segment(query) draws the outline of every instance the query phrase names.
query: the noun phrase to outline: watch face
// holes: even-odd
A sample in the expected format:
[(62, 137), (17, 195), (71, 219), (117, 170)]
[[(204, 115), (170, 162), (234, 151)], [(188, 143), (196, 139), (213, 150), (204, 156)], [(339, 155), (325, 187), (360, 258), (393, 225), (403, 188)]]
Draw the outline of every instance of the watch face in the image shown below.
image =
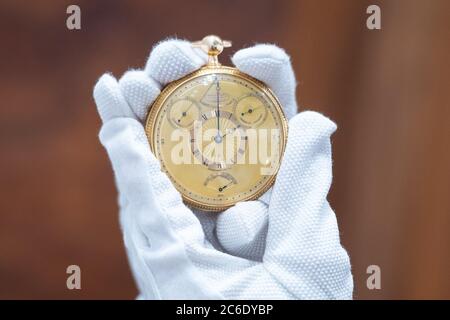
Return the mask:
[(161, 168), (167, 175), (188, 204), (207, 211), (221, 211), (240, 201), (255, 199), (264, 193), (273, 183), (285, 147), (287, 135), (287, 123), (279, 103), (274, 95), (264, 84), (233, 68), (225, 67), (205, 67), (167, 86), (151, 107), (146, 124), (146, 130), (152, 150), (161, 163)]

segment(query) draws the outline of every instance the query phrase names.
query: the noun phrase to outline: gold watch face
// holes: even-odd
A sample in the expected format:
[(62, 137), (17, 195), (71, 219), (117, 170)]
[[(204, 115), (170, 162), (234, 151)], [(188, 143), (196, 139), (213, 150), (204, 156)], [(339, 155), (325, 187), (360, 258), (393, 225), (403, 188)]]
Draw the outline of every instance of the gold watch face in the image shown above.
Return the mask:
[(208, 211), (221, 211), (239, 202), (258, 198), (272, 185), (280, 163), (287, 139), (287, 123), (281, 107), (275, 96), (264, 84), (234, 68), (219, 66), (206, 66), (191, 74), (168, 85), (151, 107), (146, 123), (146, 132), (153, 152), (159, 160), (164, 171), (189, 205)]

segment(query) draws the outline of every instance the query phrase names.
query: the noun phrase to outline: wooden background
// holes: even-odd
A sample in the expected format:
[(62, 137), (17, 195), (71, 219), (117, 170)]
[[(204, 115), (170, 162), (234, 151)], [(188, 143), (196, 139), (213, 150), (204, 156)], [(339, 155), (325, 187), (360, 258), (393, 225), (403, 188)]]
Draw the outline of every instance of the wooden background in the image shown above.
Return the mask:
[[(0, 298), (129, 299), (136, 297), (136, 289), (128, 267), (119, 229), (115, 187), (109, 161), (97, 138), (100, 123), (92, 97), (92, 89), (98, 77), (107, 70), (119, 76), (129, 68), (143, 66), (153, 43), (172, 35), (195, 40), (213, 32), (233, 41), (233, 51), (256, 42), (271, 42), (285, 48), (292, 58), (299, 85), (297, 95), (302, 109), (312, 109), (323, 113), (337, 122), (339, 129), (333, 137), (334, 165), (334, 180), (329, 199), (337, 214), (343, 243), (352, 258), (356, 299), (450, 298), (450, 98), (450, 2), (445, 0), (377, 0), (220, 1), (75, 1), (82, 9), (82, 31), (68, 31), (65, 25), (67, 1), (5, 1), (0, 3), (0, 95), (1, 99), (0, 118)], [(66, 290), (66, 267), (72, 263), (82, 267), (82, 291)], [(382, 31), (369, 31), (366, 27), (366, 7), (376, 3), (382, 8)], [(373, 264), (380, 265), (382, 273), (382, 290), (369, 291), (366, 287), (366, 267)]]

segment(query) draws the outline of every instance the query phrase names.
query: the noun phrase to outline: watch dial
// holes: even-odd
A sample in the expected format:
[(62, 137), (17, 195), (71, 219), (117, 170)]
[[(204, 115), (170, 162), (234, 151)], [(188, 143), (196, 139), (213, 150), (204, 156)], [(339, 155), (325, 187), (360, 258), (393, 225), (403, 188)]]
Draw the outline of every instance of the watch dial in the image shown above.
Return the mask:
[(279, 103), (269, 89), (260, 82), (232, 68), (220, 67), (216, 68), (204, 68), (166, 87), (151, 108), (147, 121), (146, 129), (153, 152), (161, 162), (162, 169), (169, 177), (174, 185), (188, 203), (199, 208), (212, 211), (222, 210), (238, 202), (256, 198), (268, 189), (273, 182), (284, 150), (287, 131), (287, 124)]

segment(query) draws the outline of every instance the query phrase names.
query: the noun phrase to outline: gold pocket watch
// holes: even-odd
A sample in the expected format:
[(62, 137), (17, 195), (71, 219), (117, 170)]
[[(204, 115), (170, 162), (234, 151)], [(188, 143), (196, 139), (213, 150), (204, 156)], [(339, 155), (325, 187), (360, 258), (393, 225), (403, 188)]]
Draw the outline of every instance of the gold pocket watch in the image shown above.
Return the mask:
[(257, 199), (273, 185), (287, 140), (287, 122), (280, 104), (273, 92), (262, 82), (234, 68), (221, 65), (218, 61), (218, 56), (226, 47), (230, 47), (231, 43), (216, 36), (207, 36), (201, 41), (192, 44), (208, 53), (208, 63), (196, 71), (167, 85), (151, 107), (146, 122), (145, 129), (152, 151), (161, 163), (161, 168), (168, 176), (175, 187), (182, 195), (185, 203), (193, 207), (207, 211), (222, 211), (238, 202)]

